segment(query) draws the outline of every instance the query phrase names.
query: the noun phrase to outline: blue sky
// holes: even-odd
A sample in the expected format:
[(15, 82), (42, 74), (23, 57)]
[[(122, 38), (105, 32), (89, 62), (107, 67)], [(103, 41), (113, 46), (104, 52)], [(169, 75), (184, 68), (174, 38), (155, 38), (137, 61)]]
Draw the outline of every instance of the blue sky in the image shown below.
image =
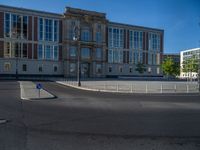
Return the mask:
[(116, 22), (131, 24), (164, 29), (165, 30), (164, 43), (164, 51), (167, 53), (177, 53), (181, 50), (191, 48), (200, 47), (200, 0), (0, 0), (0, 4), (28, 8), (53, 12), (59, 13), (63, 13), (65, 6), (75, 7), (85, 9), (97, 11), (106, 13), (109, 20)]

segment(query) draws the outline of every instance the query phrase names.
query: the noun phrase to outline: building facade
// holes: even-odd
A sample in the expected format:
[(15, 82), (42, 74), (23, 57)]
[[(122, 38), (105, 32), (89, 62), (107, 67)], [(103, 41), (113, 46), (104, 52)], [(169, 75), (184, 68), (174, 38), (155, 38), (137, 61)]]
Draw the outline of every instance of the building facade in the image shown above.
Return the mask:
[(171, 58), (176, 65), (180, 66), (180, 54), (176, 54), (168, 53), (169, 54), (164, 54), (163, 56), (163, 60), (165, 60), (167, 58)]
[(199, 65), (200, 63), (200, 48), (193, 48), (195, 49), (190, 49), (184, 50), (180, 52), (180, 69), (181, 67), (180, 74), (180, 78), (192, 78), (196, 79), (198, 76), (198, 72), (188, 72), (190, 71), (186, 72), (183, 72), (183, 63), (184, 61), (193, 57), (198, 60)]
[[(160, 65), (163, 53), (163, 42), (164, 32), (163, 30), (117, 23), (111, 22), (108, 21), (105, 13), (98, 12), (66, 7), (64, 14), (58, 14), (21, 8), (0, 5), (0, 76), (30, 76), (35, 75), (39, 76), (43, 75), (48, 76), (55, 76), (76, 77), (78, 70), (78, 59), (80, 63), (80, 72), (81, 76), (86, 78), (91, 77), (124, 76), (162, 76)], [(143, 75), (135, 71), (137, 63), (143, 63), (147, 69), (147, 71)], [(76, 31), (78, 31), (78, 36), (74, 40)]]
[[(105, 77), (106, 54), (106, 30), (107, 22), (105, 13), (100, 13), (96, 12), (77, 9), (67, 7), (64, 14), (63, 25), (63, 34), (64, 32), (63, 40), (63, 44), (64, 72), (65, 76), (70, 77), (74, 77), (77, 75), (78, 65), (78, 56), (80, 60), (80, 69), (82, 77)], [(77, 41), (73, 39), (74, 37), (74, 29), (76, 26), (79, 31), (79, 36)]]
[[(160, 66), (163, 53), (163, 37), (164, 33), (163, 30), (155, 29), (144, 27), (129, 25), (119, 23), (109, 22), (108, 27), (108, 51), (107, 72), (107, 76), (162, 76), (162, 74)], [(139, 62), (145, 65), (147, 71), (141, 74), (136, 71), (136, 67)]]
[(62, 57), (62, 38), (59, 33), (62, 33), (62, 15), (32, 10), (17, 8), (6, 6), (0, 6), (0, 74), (5, 76), (12, 75), (63, 75), (63, 64), (61, 63)]

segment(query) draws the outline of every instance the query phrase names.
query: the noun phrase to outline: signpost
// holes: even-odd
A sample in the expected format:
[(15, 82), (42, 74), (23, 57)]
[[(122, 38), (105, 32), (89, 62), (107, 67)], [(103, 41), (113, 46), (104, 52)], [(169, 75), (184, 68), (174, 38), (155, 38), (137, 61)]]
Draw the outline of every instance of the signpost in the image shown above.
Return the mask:
[(42, 88), (42, 84), (38, 83), (37, 85), (36, 83), (36, 89), (38, 89), (38, 96), (40, 99), (40, 91)]

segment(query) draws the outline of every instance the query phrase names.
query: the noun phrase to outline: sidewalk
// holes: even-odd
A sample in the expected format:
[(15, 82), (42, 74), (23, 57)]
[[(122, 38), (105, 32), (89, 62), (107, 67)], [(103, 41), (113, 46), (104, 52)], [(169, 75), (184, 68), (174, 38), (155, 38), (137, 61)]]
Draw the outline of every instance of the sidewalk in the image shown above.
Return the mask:
[(20, 86), (21, 94), (20, 92), (21, 96), (21, 99), (26, 100), (33, 100), (46, 99), (50, 99), (55, 98), (55, 96), (43, 89), (40, 90), (40, 93), (39, 92), (38, 88), (37, 90), (36, 88), (36, 84), (30, 81), (18, 81), (20, 82)]

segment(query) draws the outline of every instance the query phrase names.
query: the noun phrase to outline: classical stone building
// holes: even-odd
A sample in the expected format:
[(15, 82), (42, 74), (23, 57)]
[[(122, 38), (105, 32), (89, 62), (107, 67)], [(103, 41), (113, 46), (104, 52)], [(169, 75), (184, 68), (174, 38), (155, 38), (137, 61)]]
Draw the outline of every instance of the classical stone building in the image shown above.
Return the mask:
[[(78, 57), (80, 57), (80, 68), (82, 77), (105, 77), (106, 54), (106, 30), (107, 22), (105, 13), (100, 13), (92, 11), (88, 11), (84, 10), (71, 8), (67, 7), (64, 14), (63, 25), (63, 50), (64, 68), (64, 72), (65, 76), (69, 77), (73, 77), (77, 75), (78, 63)], [(73, 39), (74, 35), (74, 28), (77, 28), (79, 31), (79, 36), (77, 41)]]
[[(163, 30), (117, 23), (108, 21), (105, 13), (98, 12), (66, 7), (64, 14), (58, 14), (21, 8), (0, 5), (0, 76), (55, 76), (76, 77), (79, 65), (80, 63), (80, 73), (82, 78), (93, 77), (132, 76), (162, 76), (162, 73), (160, 69), (160, 64), (163, 52), (163, 42), (164, 32)], [(136, 70), (136, 66), (139, 62), (144, 64), (148, 71), (143, 74), (139, 74)]]

